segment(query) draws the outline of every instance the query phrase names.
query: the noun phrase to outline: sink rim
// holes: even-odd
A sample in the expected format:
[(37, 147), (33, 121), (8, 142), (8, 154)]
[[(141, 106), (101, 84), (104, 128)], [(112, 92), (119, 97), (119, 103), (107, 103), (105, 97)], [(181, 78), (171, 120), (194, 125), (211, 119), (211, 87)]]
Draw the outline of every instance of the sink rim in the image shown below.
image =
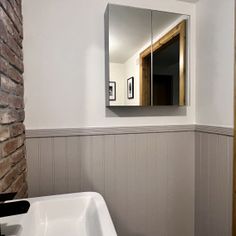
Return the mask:
[[(102, 235), (107, 236), (117, 236), (117, 234), (105, 201), (101, 194), (100, 194), (96, 192), (81, 192), (77, 193), (71, 193), (54, 195), (38, 197), (25, 199), (13, 200), (14, 201), (28, 200), (30, 203), (32, 207), (34, 204), (50, 201), (54, 199), (62, 199), (66, 201), (67, 200), (74, 199), (82, 197), (87, 197), (93, 199), (96, 205), (97, 212), (99, 219)], [(36, 209), (31, 207), (28, 213), (23, 215), (5, 217), (0, 219), (0, 223), (1, 222), (7, 223), (7, 225), (14, 224), (24, 225), (24, 224), (27, 220), (27, 215), (29, 218), (31, 213), (32, 215), (32, 209)], [(8, 201), (11, 202), (13, 201)]]

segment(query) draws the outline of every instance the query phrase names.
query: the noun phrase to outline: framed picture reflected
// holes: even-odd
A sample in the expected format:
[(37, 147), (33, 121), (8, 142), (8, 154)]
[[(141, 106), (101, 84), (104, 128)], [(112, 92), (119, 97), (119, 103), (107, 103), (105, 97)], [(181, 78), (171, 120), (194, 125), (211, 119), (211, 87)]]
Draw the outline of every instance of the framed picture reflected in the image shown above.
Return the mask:
[(109, 84), (109, 101), (116, 101), (116, 82), (112, 81), (110, 81)]
[(130, 77), (132, 78), (127, 79), (127, 95), (128, 99), (133, 99), (134, 97), (134, 77)]

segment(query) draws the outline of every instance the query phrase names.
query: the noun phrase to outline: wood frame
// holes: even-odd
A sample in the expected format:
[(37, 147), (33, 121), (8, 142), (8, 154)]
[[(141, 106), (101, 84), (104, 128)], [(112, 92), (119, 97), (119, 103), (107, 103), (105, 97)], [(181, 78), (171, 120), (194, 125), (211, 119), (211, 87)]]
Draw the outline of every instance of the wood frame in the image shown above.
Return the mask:
[(145, 57), (159, 49), (164, 45), (166, 44), (172, 39), (178, 35), (179, 35), (180, 45), (179, 66), (179, 106), (183, 106), (186, 104), (185, 99), (185, 91), (186, 69), (186, 20), (184, 20), (176, 26), (161, 38), (150, 46), (140, 53), (140, 105), (143, 106), (147, 106), (145, 98), (146, 99), (143, 95), (144, 95), (144, 90), (146, 86), (144, 81), (143, 78), (143, 66)]

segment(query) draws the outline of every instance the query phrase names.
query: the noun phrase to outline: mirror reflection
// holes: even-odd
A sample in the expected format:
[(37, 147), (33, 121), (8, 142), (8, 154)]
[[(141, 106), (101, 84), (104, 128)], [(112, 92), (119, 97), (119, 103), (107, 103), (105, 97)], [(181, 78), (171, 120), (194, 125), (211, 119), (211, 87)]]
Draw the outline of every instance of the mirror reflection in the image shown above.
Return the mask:
[(105, 21), (107, 21), (106, 33), (107, 37), (106, 42), (107, 49), (106, 56), (108, 59), (106, 65), (108, 73), (106, 82), (107, 96), (107, 106), (156, 106), (185, 105), (186, 55), (186, 27), (188, 16), (172, 13), (162, 12), (110, 4), (107, 9)]
[[(148, 10), (134, 8), (115, 5), (110, 5), (109, 18), (109, 56), (110, 74), (109, 79), (110, 83), (109, 88), (113, 82), (116, 84), (116, 91), (112, 90), (110, 94), (110, 105), (140, 105), (139, 84), (139, 55), (144, 49), (146, 47), (150, 46), (151, 42), (151, 12)], [(116, 92), (116, 100), (111, 101), (111, 97)], [(149, 61), (150, 67), (152, 61)]]
[(157, 50), (153, 51), (153, 105), (178, 105), (179, 103), (179, 45), (179, 36), (176, 36), (163, 46)]

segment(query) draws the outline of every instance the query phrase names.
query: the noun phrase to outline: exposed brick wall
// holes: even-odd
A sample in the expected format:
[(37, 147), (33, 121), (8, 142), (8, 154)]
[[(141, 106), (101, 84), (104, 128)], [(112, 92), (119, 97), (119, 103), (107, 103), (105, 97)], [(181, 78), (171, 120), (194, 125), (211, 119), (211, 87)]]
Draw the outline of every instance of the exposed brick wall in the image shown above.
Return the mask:
[(22, 23), (21, 0), (0, 0), (0, 192), (18, 192), (17, 198), (27, 197), (26, 169), (25, 148), (25, 129), (23, 124), (24, 118), (24, 106), (23, 95), (24, 91), (23, 82), (23, 55), (22, 48), (23, 32)]

